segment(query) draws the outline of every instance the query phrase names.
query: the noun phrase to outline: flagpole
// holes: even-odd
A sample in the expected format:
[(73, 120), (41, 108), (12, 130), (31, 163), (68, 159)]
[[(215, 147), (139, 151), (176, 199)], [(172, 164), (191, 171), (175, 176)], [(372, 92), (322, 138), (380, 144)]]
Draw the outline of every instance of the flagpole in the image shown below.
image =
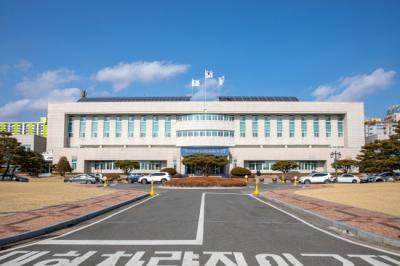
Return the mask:
[(191, 85), (192, 89), (192, 99), (194, 95), (194, 90), (193, 81), (193, 77), (192, 79), (192, 85), (191, 83), (192, 87)]
[(206, 110), (206, 100), (207, 94), (206, 79), (207, 81), (206, 74), (206, 70), (205, 68), (204, 75), (204, 103), (203, 107), (204, 111), (203, 109), (204, 113)]

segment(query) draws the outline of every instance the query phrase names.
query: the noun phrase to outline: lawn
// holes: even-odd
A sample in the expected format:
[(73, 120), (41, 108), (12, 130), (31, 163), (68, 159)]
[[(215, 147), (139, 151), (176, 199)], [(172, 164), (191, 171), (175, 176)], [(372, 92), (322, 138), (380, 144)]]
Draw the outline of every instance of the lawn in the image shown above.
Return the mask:
[(51, 177), (47, 178), (30, 178), (30, 182), (26, 183), (20, 182), (12, 182), (0, 181), (0, 213), (10, 212), (25, 211), (53, 205), (73, 202), (107, 194), (112, 193), (110, 190), (101, 188), (94, 187), (93, 185), (85, 185), (69, 183), (64, 183), (62, 177)]
[(350, 184), (335, 184), (329, 187), (324, 188), (310, 189), (297, 191), (296, 194), (310, 197), (360, 208), (392, 215), (400, 216), (400, 182), (393, 183), (389, 182), (387, 183)]

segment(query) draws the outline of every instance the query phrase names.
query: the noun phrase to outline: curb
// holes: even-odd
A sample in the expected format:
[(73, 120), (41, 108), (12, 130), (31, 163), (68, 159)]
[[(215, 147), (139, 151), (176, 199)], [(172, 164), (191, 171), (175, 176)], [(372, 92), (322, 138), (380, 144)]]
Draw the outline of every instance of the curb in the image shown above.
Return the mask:
[(400, 247), (400, 240), (395, 239), (386, 237), (375, 233), (369, 232), (364, 230), (345, 223), (334, 220), (321, 215), (301, 208), (281, 201), (276, 199), (266, 197), (262, 195), (261, 196), (263, 199), (269, 201), (269, 202), (279, 206), (296, 212), (302, 215), (307, 216), (311, 216), (316, 219), (325, 226), (332, 227), (343, 232), (347, 235), (352, 235), (356, 236), (361, 239), (371, 241), (379, 244), (383, 244), (398, 248)]
[(126, 205), (140, 200), (145, 198), (149, 196), (149, 193), (141, 196), (125, 201), (109, 207), (92, 212), (75, 218), (58, 223), (34, 230), (11, 236), (10, 237), (0, 238), (0, 248), (6, 245), (42, 235), (71, 226), (90, 219)]

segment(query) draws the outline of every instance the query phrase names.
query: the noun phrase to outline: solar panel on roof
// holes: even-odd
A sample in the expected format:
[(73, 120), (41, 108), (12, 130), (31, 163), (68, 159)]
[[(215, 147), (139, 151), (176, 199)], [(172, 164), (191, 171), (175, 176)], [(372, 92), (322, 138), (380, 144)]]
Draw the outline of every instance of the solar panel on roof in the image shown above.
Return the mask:
[(286, 102), (290, 101), (291, 102), (295, 101), (299, 101), (298, 98), (291, 96), (219, 96), (219, 101), (273, 101)]
[(190, 101), (192, 97), (188, 96), (177, 96), (175, 97), (97, 97), (89, 98), (85, 97), (78, 100), (78, 102), (129, 102), (150, 101)]

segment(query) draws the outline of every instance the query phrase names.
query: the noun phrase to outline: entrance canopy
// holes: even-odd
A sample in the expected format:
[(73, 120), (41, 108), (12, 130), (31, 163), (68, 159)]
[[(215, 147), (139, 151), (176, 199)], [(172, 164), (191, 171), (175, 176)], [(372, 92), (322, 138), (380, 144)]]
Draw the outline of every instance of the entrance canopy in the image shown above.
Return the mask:
[(197, 154), (199, 153), (211, 155), (220, 156), (228, 156), (229, 154), (229, 148), (223, 147), (184, 147), (182, 148), (181, 149), (181, 156), (189, 156), (193, 154)]

